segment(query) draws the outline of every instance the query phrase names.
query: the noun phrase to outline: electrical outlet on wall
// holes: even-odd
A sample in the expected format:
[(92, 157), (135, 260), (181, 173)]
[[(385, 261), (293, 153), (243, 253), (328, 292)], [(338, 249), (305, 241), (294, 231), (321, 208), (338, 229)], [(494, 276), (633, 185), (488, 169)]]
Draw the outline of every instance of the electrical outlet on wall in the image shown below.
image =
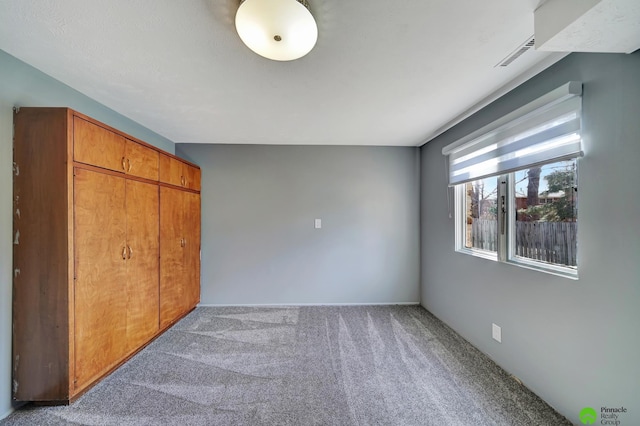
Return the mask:
[(314, 224), (315, 229), (319, 229), (322, 228), (322, 220), (320, 219), (315, 219)]
[(492, 335), (493, 339), (500, 343), (501, 343), (501, 327), (493, 323), (492, 326)]

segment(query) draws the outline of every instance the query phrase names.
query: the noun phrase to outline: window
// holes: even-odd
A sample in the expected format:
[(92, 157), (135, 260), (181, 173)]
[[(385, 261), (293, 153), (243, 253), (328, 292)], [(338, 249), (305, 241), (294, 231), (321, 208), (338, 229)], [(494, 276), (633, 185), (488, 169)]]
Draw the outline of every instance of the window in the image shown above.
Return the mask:
[(461, 220), (463, 225), (464, 231), (461, 235), (463, 239), (463, 248), (471, 250), (479, 250), (483, 251), (485, 256), (495, 257), (498, 249), (498, 216), (497, 212), (498, 206), (498, 179), (495, 177), (472, 181), (459, 185), (462, 199)]
[(512, 184), (512, 194), (510, 198), (513, 211), (509, 225), (511, 239), (509, 246), (512, 259), (526, 264), (530, 261), (537, 261), (549, 266), (558, 266), (576, 270), (577, 234), (577, 163), (575, 159), (547, 164), (512, 173), (508, 179)]
[(571, 277), (577, 277), (578, 159), (581, 155), (581, 83), (571, 82), (457, 142), (444, 148), (443, 153), (448, 156), (449, 182), (455, 189), (456, 251)]

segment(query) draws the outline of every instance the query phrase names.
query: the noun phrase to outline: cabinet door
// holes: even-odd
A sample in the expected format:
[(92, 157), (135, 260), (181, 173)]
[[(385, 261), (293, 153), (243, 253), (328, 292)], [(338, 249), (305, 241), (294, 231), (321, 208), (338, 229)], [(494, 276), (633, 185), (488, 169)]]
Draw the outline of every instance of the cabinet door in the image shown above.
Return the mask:
[(201, 171), (199, 168), (188, 165), (183, 163), (184, 187), (195, 190), (200, 191)]
[(162, 154), (160, 156), (160, 181), (166, 183), (178, 186), (183, 186), (183, 163), (175, 158)]
[(133, 141), (126, 139), (126, 172), (131, 175), (157, 181), (159, 177), (159, 154), (157, 151)]
[(160, 157), (160, 177), (159, 179), (161, 182), (199, 191), (200, 190), (201, 170), (172, 157), (161, 154)]
[(184, 192), (174, 188), (160, 187), (160, 327), (162, 328), (170, 324), (183, 312), (184, 286), (184, 248), (185, 244), (183, 236), (184, 208), (183, 209)]
[(125, 178), (80, 169), (74, 169), (74, 239), (75, 283), (75, 388), (79, 389), (89, 384), (104, 374), (125, 355), (126, 331), (126, 281), (125, 238)]
[(201, 218), (200, 194), (190, 193), (184, 193), (185, 198), (184, 237), (186, 242), (185, 247), (185, 258), (184, 262), (185, 268), (185, 311), (195, 307), (200, 300), (200, 258), (201, 240), (200, 236)]
[(127, 354), (134, 351), (155, 335), (159, 328), (159, 191), (157, 185), (128, 180), (126, 180), (126, 199), (127, 281), (127, 304), (126, 327)]
[(100, 167), (116, 171), (124, 172), (126, 167), (125, 150), (125, 138), (113, 132), (78, 117), (74, 117), (73, 121), (74, 129), (74, 152), (73, 156), (75, 161)]

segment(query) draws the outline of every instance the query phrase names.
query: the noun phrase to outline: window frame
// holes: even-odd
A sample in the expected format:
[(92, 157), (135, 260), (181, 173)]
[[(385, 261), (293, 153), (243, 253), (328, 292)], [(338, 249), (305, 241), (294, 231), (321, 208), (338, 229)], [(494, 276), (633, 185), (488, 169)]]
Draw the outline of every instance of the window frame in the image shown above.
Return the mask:
[[(515, 171), (508, 174), (507, 187), (507, 211), (512, 213), (506, 217), (507, 222), (506, 227), (507, 231), (506, 240), (507, 251), (506, 256), (506, 261), (512, 264), (530, 269), (537, 270), (573, 279), (578, 279), (578, 265), (573, 267), (550, 263), (515, 255), (516, 239), (516, 234), (515, 230), (516, 226), (516, 211), (513, 205), (516, 199), (515, 194)], [(576, 177), (578, 173), (578, 168), (579, 158), (575, 158), (576, 166)], [(545, 164), (554, 164), (552, 162)], [(579, 248), (576, 244), (576, 250)]]
[[(498, 181), (497, 197), (498, 225), (497, 252), (480, 249), (466, 247), (466, 183), (454, 185), (455, 252), (461, 253), (537, 271), (577, 280), (578, 276), (578, 265), (573, 267), (558, 265), (515, 255), (516, 240), (515, 179), (516, 170), (512, 172), (494, 176)], [(576, 158), (576, 176), (579, 168), (579, 158)], [(503, 222), (504, 223), (505, 233), (500, 232)], [(504, 209), (501, 207), (504, 196)], [(552, 164), (557, 161), (553, 161), (545, 164)]]
[[(498, 234), (498, 239), (497, 244), (498, 250), (495, 252), (466, 246), (466, 226), (467, 214), (465, 204), (466, 206), (466, 183), (462, 183), (454, 186), (455, 202), (454, 214), (455, 228), (455, 251), (491, 260), (498, 261), (498, 254), (500, 251), (500, 234)], [(500, 190), (498, 189), (497, 199), (500, 200)]]

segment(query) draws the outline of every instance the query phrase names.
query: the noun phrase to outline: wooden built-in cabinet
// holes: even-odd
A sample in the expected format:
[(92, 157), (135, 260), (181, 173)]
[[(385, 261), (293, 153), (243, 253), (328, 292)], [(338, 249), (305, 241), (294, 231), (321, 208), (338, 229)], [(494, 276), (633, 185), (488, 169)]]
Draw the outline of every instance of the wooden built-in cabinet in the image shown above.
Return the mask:
[[(159, 173), (159, 159), (161, 154), (155, 149), (145, 146), (78, 116), (74, 116), (73, 120), (74, 138), (74, 161), (125, 173), (134, 176), (158, 181)], [(197, 168), (162, 153), (162, 156), (187, 167), (200, 170)]]
[[(163, 186), (160, 190), (161, 207), (160, 214), (160, 238), (164, 242), (161, 247), (161, 257), (165, 260), (161, 266), (160, 292), (161, 296), (160, 311), (160, 327), (166, 326), (171, 323), (175, 317), (179, 316), (190, 309), (199, 299), (199, 288), (194, 284), (200, 282), (200, 269), (195, 267), (200, 261), (200, 234), (195, 228), (200, 222), (200, 200), (199, 195)], [(173, 283), (181, 283), (178, 287)]]
[(201, 178), (200, 169), (192, 166), (167, 155), (160, 155), (160, 180), (161, 182), (193, 190), (200, 191), (200, 184)]
[[(200, 171), (198, 167), (67, 108), (22, 108), (14, 114), (14, 253), (13, 312), (13, 398), (22, 401), (68, 403), (125, 361), (198, 304), (200, 295)], [(162, 179), (164, 163), (170, 163), (178, 178)]]

